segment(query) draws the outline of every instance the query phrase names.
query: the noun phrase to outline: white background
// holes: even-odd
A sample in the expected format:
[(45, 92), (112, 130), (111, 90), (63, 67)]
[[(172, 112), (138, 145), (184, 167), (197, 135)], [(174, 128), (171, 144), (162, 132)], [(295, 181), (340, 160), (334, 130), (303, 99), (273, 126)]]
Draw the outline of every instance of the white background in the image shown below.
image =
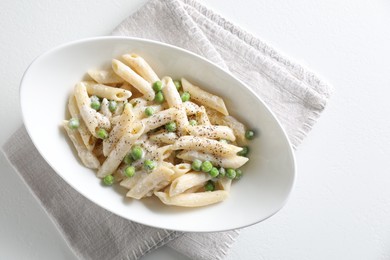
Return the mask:
[[(204, 4), (252, 33), (282, 52), (314, 71), (334, 86), (334, 93), (325, 111), (312, 131), (297, 151), (298, 177), (295, 189), (286, 207), (273, 217), (252, 227), (246, 228), (233, 246), (227, 259), (390, 259), (390, 2), (386, 0), (334, 0), (322, 1), (300, 0), (251, 0), (243, 1), (229, 0), (203, 0)], [(19, 83), (23, 73), (31, 61), (39, 54), (59, 44), (86, 37), (106, 35), (119, 23), (147, 0), (112, 0), (24, 1), (2, 0), (0, 4), (0, 62), (1, 88), (0, 117), (1, 121), (0, 146), (22, 124), (19, 103)], [(66, 243), (17, 175), (0, 154), (0, 259), (76, 259)], [(149, 260), (162, 259), (184, 259), (180, 255), (167, 248), (162, 248), (144, 258)], [(227, 219), (240, 216), (233, 213)]]

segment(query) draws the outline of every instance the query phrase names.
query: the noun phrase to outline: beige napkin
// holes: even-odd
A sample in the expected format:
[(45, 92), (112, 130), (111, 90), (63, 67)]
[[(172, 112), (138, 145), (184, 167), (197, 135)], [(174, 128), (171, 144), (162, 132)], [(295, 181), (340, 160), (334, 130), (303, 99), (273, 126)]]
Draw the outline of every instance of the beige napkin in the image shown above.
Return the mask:
[[(222, 67), (229, 70), (257, 92), (276, 114), (286, 130), (295, 148), (306, 135), (318, 118), (325, 106), (331, 89), (314, 75), (296, 64), (288, 60), (258, 39), (232, 24), (210, 10), (193, 0), (152, 0), (124, 21), (114, 30), (113, 35), (133, 36), (152, 39), (176, 45), (202, 55)], [(238, 231), (232, 231), (216, 233), (186, 233), (157, 229), (131, 222), (115, 215), (97, 206), (80, 195), (62, 180), (50, 167), (39, 154), (33, 145), (23, 126), (14, 134), (4, 146), (3, 150), (7, 158), (29, 187), (32, 193), (42, 205), (77, 256), (83, 259), (138, 259), (153, 249), (166, 245), (194, 259), (221, 259), (225, 257), (229, 248), (238, 236)]]

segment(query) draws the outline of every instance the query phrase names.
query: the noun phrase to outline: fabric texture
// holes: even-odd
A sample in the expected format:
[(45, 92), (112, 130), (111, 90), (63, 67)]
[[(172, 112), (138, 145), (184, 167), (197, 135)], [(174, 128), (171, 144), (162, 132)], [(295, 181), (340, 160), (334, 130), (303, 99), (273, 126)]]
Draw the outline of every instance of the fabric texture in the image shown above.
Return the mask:
[[(305, 69), (287, 59), (258, 39), (213, 12), (194, 0), (152, 0), (124, 21), (113, 31), (112, 35), (131, 36), (156, 40), (181, 47), (203, 56), (232, 73), (254, 90), (274, 112), (286, 130), (294, 148), (300, 143), (314, 124), (325, 107), (330, 94), (330, 87)], [(152, 228), (129, 221), (102, 209), (79, 194), (59, 177), (40, 155), (32, 143), (23, 125), (8, 141), (3, 148), (4, 154), (51, 218), (77, 256), (82, 259), (138, 259), (155, 248), (166, 245), (193, 259), (223, 259), (239, 234), (238, 230), (215, 233), (186, 233)]]

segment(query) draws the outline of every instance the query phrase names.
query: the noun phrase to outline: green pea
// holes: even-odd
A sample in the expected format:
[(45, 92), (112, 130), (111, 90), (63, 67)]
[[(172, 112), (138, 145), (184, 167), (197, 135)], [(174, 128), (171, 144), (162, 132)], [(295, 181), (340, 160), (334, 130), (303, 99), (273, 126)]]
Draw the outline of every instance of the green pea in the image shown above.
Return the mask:
[(241, 178), (243, 175), (242, 170), (238, 169), (236, 169), (236, 174), (235, 179), (237, 180), (241, 179)]
[(133, 177), (135, 174), (135, 167), (133, 166), (129, 166), (125, 168), (125, 176), (131, 178), (129, 177)]
[(210, 172), (213, 167), (212, 163), (209, 161), (204, 161), (201, 166), (201, 169), (202, 171), (207, 173)]
[(145, 170), (150, 171), (154, 169), (156, 165), (154, 161), (152, 160), (147, 159), (147, 160), (144, 161), (144, 166)]
[(134, 160), (138, 160), (142, 158), (144, 153), (142, 148), (139, 146), (133, 146), (131, 152), (132, 157)]
[(108, 107), (111, 112), (115, 112), (117, 108), (117, 102), (113, 100), (111, 101), (109, 101), (109, 105)]
[(255, 135), (254, 131), (248, 130), (245, 132), (245, 138), (249, 140), (252, 140), (253, 139)]
[(103, 183), (108, 186), (111, 186), (114, 182), (114, 177), (112, 175), (108, 175), (103, 178)]
[(132, 164), (133, 160), (132, 155), (131, 153), (127, 153), (123, 160), (124, 163), (129, 165)]
[(102, 128), (101, 128), (99, 129), (98, 129), (96, 133), (97, 135), (100, 139), (104, 139), (108, 138), (109, 135), (108, 134), (106, 130)]
[(190, 100), (190, 93), (188, 92), (184, 92), (181, 96), (182, 103), (183, 102), (185, 102)]
[(212, 181), (208, 181), (205, 185), (204, 187), (205, 191), (213, 191), (215, 190), (215, 186), (213, 182)]
[(176, 125), (176, 123), (174, 122), (170, 122), (166, 124), (165, 127), (168, 132), (175, 132), (177, 128)]
[(153, 83), (153, 88), (155, 92), (158, 92), (162, 90), (162, 83), (161, 81), (157, 81)]
[(182, 86), (181, 81), (179, 80), (174, 80), (173, 82), (177, 90), (179, 90)]
[(76, 118), (71, 118), (68, 123), (69, 128), (72, 129), (77, 129), (79, 127), (80, 123), (78, 119)]
[(236, 176), (236, 171), (233, 169), (230, 168), (226, 170), (226, 177), (230, 179), (234, 179)]
[(243, 149), (237, 153), (237, 155), (242, 156), (247, 156), (249, 152), (249, 147), (247, 146), (242, 147)]
[(164, 100), (164, 96), (162, 92), (163, 91), (158, 91), (155, 96), (155, 102), (160, 103), (160, 104), (164, 102), (165, 98)]
[(97, 111), (100, 110), (101, 105), (99, 101), (95, 101), (91, 102), (91, 108), (92, 108)]
[(153, 107), (147, 107), (144, 112), (145, 112), (146, 116), (150, 117), (151, 116), (154, 114), (154, 110)]
[(192, 120), (189, 121), (189, 124), (192, 126), (196, 126), (197, 125), (197, 121), (192, 119)]
[(192, 163), (191, 168), (196, 171), (200, 171), (201, 170), (202, 162), (201, 160), (197, 159), (195, 159)]
[(93, 95), (95, 96), (91, 96), (90, 98), (91, 102), (90, 106), (97, 111), (100, 110), (101, 105), (100, 100), (97, 96)]
[(210, 176), (214, 178), (218, 176), (219, 174), (219, 170), (215, 167), (213, 167), (209, 172)]
[(221, 167), (220, 166), (219, 173), (218, 177), (220, 178), (225, 176), (226, 172), (225, 168)]

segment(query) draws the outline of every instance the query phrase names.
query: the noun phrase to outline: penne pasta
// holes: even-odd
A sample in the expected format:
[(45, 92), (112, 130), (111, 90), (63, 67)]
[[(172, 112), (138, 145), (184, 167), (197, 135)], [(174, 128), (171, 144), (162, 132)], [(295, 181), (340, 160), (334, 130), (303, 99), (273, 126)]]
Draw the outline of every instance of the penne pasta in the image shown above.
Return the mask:
[(168, 205), (186, 207), (199, 207), (217, 203), (222, 201), (228, 197), (228, 192), (221, 190), (217, 190), (219, 191), (210, 192), (188, 193), (180, 194), (171, 198), (167, 193), (163, 192), (157, 192), (153, 193), (165, 204)]
[(219, 166), (225, 168), (230, 168), (235, 169), (239, 168), (245, 164), (249, 159), (246, 157), (235, 155), (233, 155), (229, 157), (220, 157), (216, 156), (206, 153), (195, 151), (183, 151), (177, 154), (177, 158), (179, 158), (186, 161), (193, 161), (196, 159), (198, 159), (202, 161), (209, 161), (214, 165)]
[(221, 178), (223, 179), (218, 179), (217, 184), (218, 182), (218, 187), (219, 185), (221, 190), (226, 190), (224, 191), (230, 192), (230, 191), (232, 180), (227, 178)]
[(96, 169), (100, 166), (100, 162), (99, 161), (93, 153), (87, 149), (83, 143), (80, 135), (78, 131), (70, 129), (68, 125), (69, 121), (65, 120), (64, 120), (63, 125), (64, 129), (65, 129), (67, 134), (72, 142), (77, 151), (78, 155), (82, 162), (85, 166), (92, 169)]
[(178, 138), (177, 134), (173, 132), (167, 132), (166, 131), (152, 135), (149, 136), (149, 138), (150, 140), (158, 143), (173, 144)]
[(144, 59), (136, 54), (126, 54), (122, 56), (123, 60), (142, 77), (147, 81), (151, 83), (153, 83), (160, 80), (158, 76)]
[(170, 177), (170, 176), (174, 174), (174, 171), (162, 165), (160, 165), (154, 170), (150, 173), (148, 174), (138, 182), (137, 182), (135, 186), (131, 188), (129, 192), (125, 196), (130, 197), (137, 199), (141, 199), (143, 197), (159, 185), (160, 183), (164, 182), (169, 181)]
[(210, 121), (206, 112), (206, 110), (204, 106), (202, 106), (198, 109), (200, 110), (196, 112), (196, 118), (199, 125), (211, 125)]
[(124, 89), (112, 87), (100, 84), (85, 84), (86, 86), (87, 91), (89, 95), (95, 95), (101, 98), (105, 98), (110, 100), (121, 101), (127, 101), (132, 95), (133, 94), (129, 91)]
[(190, 101), (188, 101), (183, 103), (183, 106), (185, 109), (187, 116), (195, 115), (196, 113), (200, 111), (200, 107), (196, 104)]
[(237, 141), (238, 144), (242, 146), (247, 145), (247, 141), (245, 137), (245, 135), (246, 129), (244, 125), (232, 116), (225, 116), (214, 110), (207, 110), (207, 113), (211, 123), (214, 124), (221, 125), (225, 125), (231, 128), (233, 131), (236, 137)]
[(120, 187), (121, 186), (128, 189), (129, 190), (133, 188), (134, 186), (148, 175), (148, 173), (142, 170), (143, 171), (137, 171), (135, 175), (134, 176), (129, 178), (127, 177), (123, 179), (120, 183)]
[(151, 83), (150, 83), (140, 76), (129, 67), (118, 60), (114, 59), (112, 61), (112, 67), (115, 73), (117, 74), (127, 82), (134, 86), (138, 91), (142, 93), (147, 100), (153, 100), (155, 96), (154, 90), (152, 88)]
[(176, 108), (171, 108), (164, 110), (142, 120), (142, 121), (145, 126), (145, 133), (149, 132), (151, 130), (155, 129), (175, 120), (177, 111)]
[(84, 144), (89, 151), (92, 151), (95, 145), (96, 140), (95, 139), (93, 135), (91, 135), (80, 114), (79, 110), (77, 106), (76, 98), (75, 98), (73, 94), (69, 99), (68, 105), (68, 109), (72, 118), (77, 118), (79, 121), (80, 126), (79, 124), (78, 130), (82, 139)]
[(81, 82), (75, 85), (75, 96), (80, 113), (81, 116), (91, 134), (98, 138), (96, 131), (98, 128), (109, 129), (111, 126), (109, 119), (95, 110), (91, 108), (91, 102), (87, 92), (86, 87), (84, 83)]
[(110, 110), (109, 109), (109, 101), (105, 98), (104, 97), (101, 103), (101, 106), (100, 111), (103, 115), (110, 119), (112, 116), (112, 114)]
[(199, 88), (200, 87), (195, 86), (188, 81), (186, 79), (182, 78), (182, 84), (184, 91), (186, 91), (190, 93), (192, 99), (196, 100), (196, 101), (205, 106), (212, 108), (225, 115), (229, 115), (229, 114), (224, 103), (223, 99), (218, 96), (212, 94)]
[(169, 196), (172, 197), (182, 193), (187, 190), (194, 187), (204, 183), (212, 178), (208, 173), (198, 172), (189, 172), (173, 180), (170, 186), (169, 192)]
[(108, 155), (112, 150), (123, 135), (131, 131), (132, 122), (135, 120), (134, 115), (132, 112), (132, 108), (130, 104), (126, 105), (122, 114), (119, 118), (118, 123), (114, 126), (110, 132), (109, 136), (107, 139), (103, 140), (103, 152), (104, 156), (108, 156)]
[(116, 75), (112, 69), (109, 70), (89, 70), (88, 73), (90, 77), (98, 83), (101, 84), (115, 84), (122, 83), (125, 81), (117, 75)]
[(163, 93), (166, 101), (167, 101), (169, 107), (177, 107), (182, 104), (182, 101), (180, 95), (175, 86), (171, 78), (169, 77), (164, 77), (162, 80), (163, 87), (162, 90)]
[(205, 125), (201, 125), (193, 126), (188, 125), (186, 128), (187, 131), (190, 135), (195, 136), (206, 137), (212, 139), (224, 139), (232, 141), (235, 141), (235, 136), (233, 132), (233, 130), (226, 126)]
[(181, 163), (173, 166), (172, 168), (175, 172), (175, 174), (171, 176), (171, 180), (173, 180), (185, 174), (191, 170), (191, 165), (188, 163)]
[(174, 143), (172, 149), (177, 150), (182, 150), (180, 149), (189, 150), (200, 151), (204, 152), (208, 152), (215, 155), (225, 157), (236, 155), (243, 148), (232, 145), (220, 142), (215, 140), (202, 137), (186, 136), (182, 136)]
[(185, 108), (181, 106), (180, 104), (178, 109), (177, 107), (176, 114), (176, 118), (178, 134), (181, 136), (182, 135), (186, 135), (187, 133), (187, 127), (189, 126), (189, 122), (186, 113)]

